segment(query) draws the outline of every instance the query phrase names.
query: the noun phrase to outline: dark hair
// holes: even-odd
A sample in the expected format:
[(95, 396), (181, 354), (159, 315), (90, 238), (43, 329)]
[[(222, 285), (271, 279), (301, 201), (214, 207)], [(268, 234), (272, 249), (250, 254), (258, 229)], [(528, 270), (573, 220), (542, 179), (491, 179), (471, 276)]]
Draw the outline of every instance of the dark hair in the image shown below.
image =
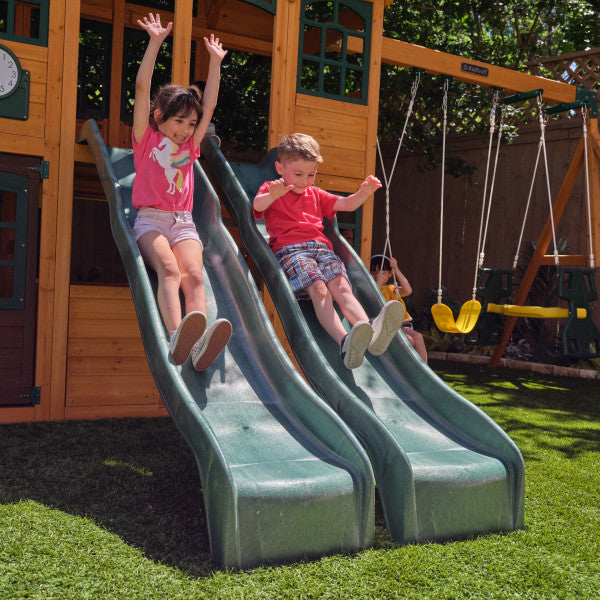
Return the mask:
[(374, 271), (378, 268), (381, 268), (383, 270), (391, 270), (390, 261), (388, 257), (381, 254), (371, 256), (370, 267), (370, 271)]
[(154, 111), (158, 110), (160, 114), (160, 122), (163, 123), (172, 117), (180, 115), (185, 117), (189, 116), (192, 112), (196, 112), (198, 116), (198, 125), (203, 114), (201, 101), (202, 97), (202, 93), (198, 87), (193, 85), (188, 88), (179, 85), (169, 84), (159, 90), (154, 97), (150, 110), (150, 123), (155, 130), (158, 124), (154, 118)]

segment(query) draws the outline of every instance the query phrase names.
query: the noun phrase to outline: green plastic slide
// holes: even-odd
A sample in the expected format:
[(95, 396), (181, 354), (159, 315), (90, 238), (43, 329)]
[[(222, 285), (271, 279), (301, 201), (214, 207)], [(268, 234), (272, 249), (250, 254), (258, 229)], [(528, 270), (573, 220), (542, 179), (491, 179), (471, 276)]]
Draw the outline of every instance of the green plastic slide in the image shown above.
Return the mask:
[(278, 342), (256, 288), (238, 248), (222, 224), (218, 200), (198, 162), (195, 166), (194, 218), (204, 245), (205, 280), (209, 323), (219, 316), (231, 320), (234, 332), (227, 348), (206, 372), (196, 372), (189, 361), (177, 367), (169, 356), (167, 338), (155, 299), (156, 279), (153, 272), (146, 269), (130, 229), (136, 214), (130, 203), (134, 175), (132, 150), (105, 147), (94, 120), (86, 122), (81, 135), (92, 151), (109, 205), (113, 235), (126, 268), (150, 368), (171, 417), (194, 453), (200, 474), (213, 560), (222, 567), (242, 568), (314, 557), (337, 552), (359, 550), (372, 545), (374, 530), (374, 479), (369, 459), (351, 430), (303, 380)]
[[(255, 223), (251, 210), (251, 201), (262, 181), (276, 178), (273, 149), (259, 165), (229, 164), (213, 139), (204, 139), (202, 153), (215, 188), (228, 210), (237, 221), (243, 242), (261, 272), (276, 306), (297, 361), (313, 387), (349, 425), (363, 443), (371, 460), (388, 528), (394, 539), (401, 543), (436, 541), (468, 537), (489, 532), (510, 531), (524, 526), (524, 464), (519, 450), (505, 432), (482, 411), (450, 388), (421, 360), (402, 334), (397, 335), (387, 352), (377, 358), (368, 354), (360, 367), (351, 371), (345, 368), (339, 356), (339, 349), (318, 323), (310, 301), (296, 298), (266, 241), (264, 225)], [(327, 222), (326, 231), (337, 253), (345, 263), (354, 292), (370, 317), (378, 313), (384, 301), (373, 279), (358, 257), (340, 235), (334, 222)]]

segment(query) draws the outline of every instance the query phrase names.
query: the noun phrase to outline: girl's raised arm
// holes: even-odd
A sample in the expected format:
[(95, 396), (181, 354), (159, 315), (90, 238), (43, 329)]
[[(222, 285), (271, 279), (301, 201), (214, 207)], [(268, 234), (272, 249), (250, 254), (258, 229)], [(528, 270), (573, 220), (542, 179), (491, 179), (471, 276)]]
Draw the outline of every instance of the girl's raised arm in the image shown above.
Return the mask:
[(149, 122), (150, 110), (150, 92), (152, 79), (156, 58), (164, 40), (169, 34), (173, 25), (171, 21), (164, 29), (161, 24), (159, 14), (154, 15), (150, 13), (137, 23), (149, 34), (149, 42), (139, 67), (136, 79), (133, 119), (133, 135), (137, 143), (141, 140)]
[(210, 57), (208, 74), (202, 100), (203, 114), (200, 122), (194, 134), (194, 142), (196, 149), (202, 140), (212, 119), (213, 114), (216, 107), (219, 89), (220, 77), (220, 66), (223, 59), (227, 52), (223, 48), (219, 38), (211, 34), (210, 39), (205, 37), (204, 42)]

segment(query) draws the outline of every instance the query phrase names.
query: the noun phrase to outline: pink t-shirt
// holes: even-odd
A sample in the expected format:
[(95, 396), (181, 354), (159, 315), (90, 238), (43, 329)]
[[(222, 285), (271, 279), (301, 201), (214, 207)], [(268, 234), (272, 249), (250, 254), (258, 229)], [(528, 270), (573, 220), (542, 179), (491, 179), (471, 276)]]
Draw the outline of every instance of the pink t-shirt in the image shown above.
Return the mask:
[(177, 146), (167, 137), (148, 126), (140, 142), (136, 143), (133, 137), (133, 147), (134, 165), (136, 173), (132, 193), (132, 204), (136, 210), (145, 206), (167, 211), (191, 211), (193, 204), (193, 164), (200, 154), (199, 148), (194, 148), (194, 141), (192, 136), (183, 146)]
[[(253, 211), (255, 218), (260, 219), (264, 217), (265, 226), (269, 235), (269, 244), (274, 252), (285, 246), (310, 241), (317, 241), (325, 243), (332, 249), (331, 243), (323, 233), (323, 218), (333, 218), (337, 212), (333, 208), (339, 196), (323, 190), (315, 186), (311, 186), (301, 194), (290, 191), (275, 201), (263, 212)], [(261, 185), (257, 195), (268, 192), (268, 181)]]

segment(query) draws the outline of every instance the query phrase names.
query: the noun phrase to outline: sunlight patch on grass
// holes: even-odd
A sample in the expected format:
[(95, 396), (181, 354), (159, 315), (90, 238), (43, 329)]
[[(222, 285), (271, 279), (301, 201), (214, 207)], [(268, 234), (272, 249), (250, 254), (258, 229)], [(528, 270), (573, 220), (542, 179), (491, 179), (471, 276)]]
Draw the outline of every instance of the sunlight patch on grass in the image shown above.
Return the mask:
[(103, 461), (103, 464), (109, 467), (122, 468), (130, 470), (138, 474), (148, 477), (152, 477), (153, 473), (147, 469), (133, 465), (124, 461), (107, 459)]

